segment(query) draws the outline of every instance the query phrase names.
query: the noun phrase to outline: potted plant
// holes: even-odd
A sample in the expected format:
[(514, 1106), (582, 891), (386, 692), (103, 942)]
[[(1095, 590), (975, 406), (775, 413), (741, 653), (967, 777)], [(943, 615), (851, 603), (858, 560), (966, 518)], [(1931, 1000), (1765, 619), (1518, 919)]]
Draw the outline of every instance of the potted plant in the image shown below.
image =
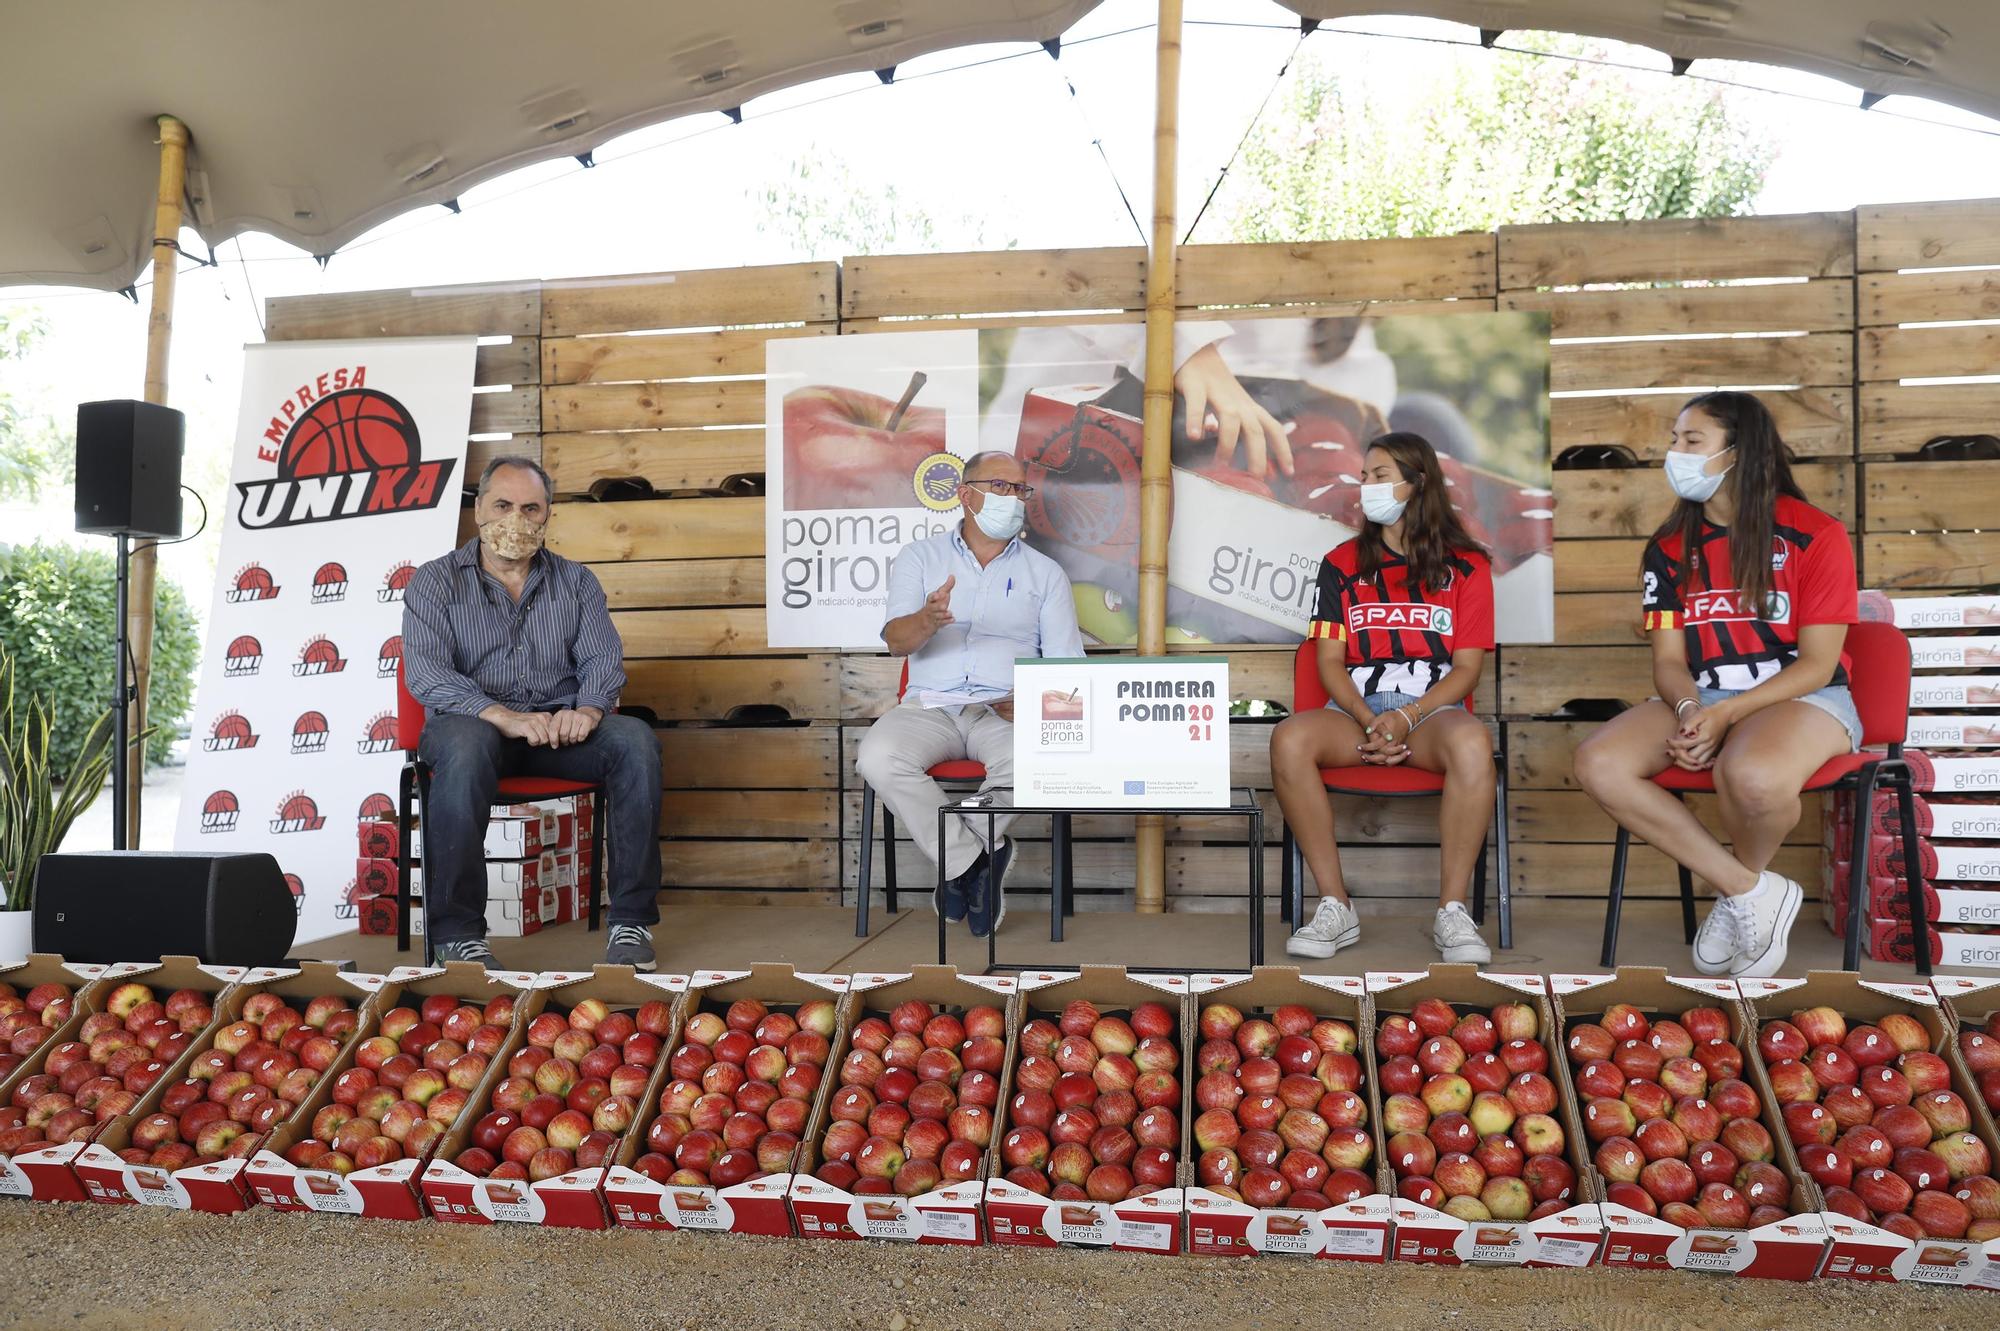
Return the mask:
[(4, 910), (0, 910), (0, 966), (24, 961), (30, 949), (34, 881), (41, 857), (58, 849), (76, 819), (95, 801), (103, 786), (112, 760), (113, 724), (108, 706), (87, 730), (76, 760), (65, 775), (50, 770), (51, 715), (49, 707), (38, 698), (16, 696), (12, 658), (0, 649), (0, 888), (4, 888)]

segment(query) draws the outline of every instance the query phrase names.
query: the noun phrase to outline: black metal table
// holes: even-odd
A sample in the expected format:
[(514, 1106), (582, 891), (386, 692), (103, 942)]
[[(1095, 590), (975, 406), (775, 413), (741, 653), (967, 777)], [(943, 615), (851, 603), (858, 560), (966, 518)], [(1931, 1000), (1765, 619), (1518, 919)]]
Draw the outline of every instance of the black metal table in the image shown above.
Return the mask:
[[(994, 802), (991, 791), (1012, 789), (995, 787), (976, 795), (940, 806), (937, 845), (944, 846), (948, 817), (986, 818), (986, 845), (991, 846), (996, 840), (995, 826), (1000, 817), (1099, 814), (1245, 817), (1248, 826), (1249, 884), (1248, 956), (1251, 967), (1262, 965), (1264, 950), (1263, 889), (1263, 809), (1251, 787), (1232, 787), (1230, 804), (1223, 806), (1179, 806), (1111, 809), (1077, 806), (1019, 806)], [(1051, 942), (1063, 942), (1063, 919), (1070, 911), (1066, 894), (1074, 891), (1072, 874), (1059, 872), (1051, 875)], [(987, 971), (1041, 969), (1044, 963), (999, 963), (995, 935), (987, 937)], [(941, 909), (937, 911), (938, 964), (947, 964), (947, 923)], [(1057, 833), (1051, 854), (1065, 862), (1070, 854), (1069, 837)], [(936, 902), (941, 902), (946, 873), (940, 856)]]

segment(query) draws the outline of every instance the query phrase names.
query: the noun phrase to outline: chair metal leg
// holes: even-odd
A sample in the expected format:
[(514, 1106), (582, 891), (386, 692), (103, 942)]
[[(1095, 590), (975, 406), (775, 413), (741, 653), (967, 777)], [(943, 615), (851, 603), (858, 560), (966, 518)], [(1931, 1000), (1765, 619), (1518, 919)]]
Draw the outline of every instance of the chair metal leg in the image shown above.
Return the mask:
[(1050, 935), (1051, 941), (1057, 943), (1064, 941), (1064, 919), (1068, 908), (1064, 865), (1069, 853), (1071, 830), (1070, 815), (1056, 814), (1051, 817), (1051, 890)]
[[(419, 763), (414, 770), (415, 791), (417, 800), (416, 826), (421, 829), (424, 825), (430, 803), (428, 787), (428, 769)], [(426, 927), (424, 933), (424, 963), (427, 968), (435, 964), (435, 959), (430, 914), (427, 909)], [(429, 883), (424, 894), (428, 897)]]
[(1871, 765), (1859, 773), (1855, 794), (1855, 815), (1850, 848), (1849, 900), (1844, 933), (1843, 969), (1858, 972), (1863, 929), (1866, 915), (1868, 841), (1871, 828), (1873, 797), (1876, 788), (1878, 767)]
[(1513, 947), (1512, 934), (1510, 881), (1511, 874), (1506, 765), (1504, 758), (1496, 764), (1496, 811), (1497, 868), (1496, 881), (1499, 915), (1499, 946), (1503, 950)]
[(609, 813), (608, 804), (608, 791), (600, 786), (594, 793), (595, 806), (592, 827), (592, 862), (588, 882), (589, 901), (587, 930), (593, 932), (599, 929), (601, 921), (604, 873), (606, 868), (606, 842)]
[(885, 888), (885, 907), (892, 917), (898, 909), (898, 897), (895, 844), (895, 825), (893, 812), (885, 803), (882, 807), (884, 872)]
[(1476, 924), (1483, 926), (1485, 919), (1485, 905), (1488, 865), (1488, 853), (1486, 845), (1482, 842), (1474, 868), (1472, 886), (1472, 916)]
[(864, 782), (861, 791), (861, 819), (858, 852), (858, 874), (855, 936), (868, 937), (873, 855), (873, 831), (876, 796), (871, 786)]
[(396, 950), (403, 953), (409, 950), (411, 938), (412, 882), (412, 802), (414, 779), (413, 765), (406, 761), (399, 776), (398, 806), (398, 840), (396, 906), (397, 911)]
[(1076, 908), (1073, 825), (1069, 814), (1063, 814), (1062, 818), (1064, 833), (1060, 856), (1060, 865), (1063, 887), (1062, 912), (1065, 919), (1073, 918)]
[(1905, 765), (1894, 775), (1897, 790), (1899, 819), (1904, 855), (1907, 893), (1911, 919), (1916, 968), (1919, 974), (1929, 976), (1932, 972), (1928, 923), (1923, 903), (1921, 863), (1917, 845), (1918, 833), (1914, 809), (1914, 788), (1908, 769)]
[(1696, 904), (1692, 874), (1686, 867), (1677, 865), (1684, 933), (1684, 941), (1691, 945), (1694, 941), (1697, 931)]
[(1295, 928), (1302, 927), (1306, 922), (1303, 916), (1303, 879), (1305, 875), (1302, 848), (1294, 837), (1290, 843), (1289, 858), (1292, 870), (1291, 897), (1291, 915)]
[(1600, 963), (1607, 968), (1614, 968), (1631, 833), (1620, 825), (1616, 837), (1608, 895), (1604, 934)]
[(1290, 827), (1286, 826), (1281, 835), (1281, 861), (1280, 906), (1281, 923), (1294, 924), (1293, 897), (1296, 872), (1293, 859), (1294, 837)]

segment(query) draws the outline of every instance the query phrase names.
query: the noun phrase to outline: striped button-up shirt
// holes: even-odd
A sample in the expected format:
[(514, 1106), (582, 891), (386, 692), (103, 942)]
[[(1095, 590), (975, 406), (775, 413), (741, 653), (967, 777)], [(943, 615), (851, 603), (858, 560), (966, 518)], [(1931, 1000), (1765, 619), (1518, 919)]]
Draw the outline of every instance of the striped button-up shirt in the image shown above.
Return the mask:
[(405, 590), (402, 637), (405, 680), (412, 694), (431, 711), (474, 716), (495, 703), (520, 712), (592, 707), (612, 713), (624, 684), (622, 641), (611, 621), (601, 583), (587, 567), (543, 550), (533, 558), (519, 602), (480, 563), (477, 537), (449, 554), (419, 567)]

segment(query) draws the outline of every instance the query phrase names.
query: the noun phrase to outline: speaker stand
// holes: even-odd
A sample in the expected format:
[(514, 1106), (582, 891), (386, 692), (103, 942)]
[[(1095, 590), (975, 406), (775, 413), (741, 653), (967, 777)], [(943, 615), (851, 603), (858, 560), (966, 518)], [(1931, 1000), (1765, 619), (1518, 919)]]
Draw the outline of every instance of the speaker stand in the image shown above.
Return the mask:
[(128, 617), (130, 536), (120, 532), (115, 535), (116, 550), (114, 651), (115, 655), (114, 731), (112, 768), (113, 808), (112, 846), (114, 850), (127, 850), (128, 808), (128, 758), (132, 685), (128, 682), (127, 667), (129, 648)]

